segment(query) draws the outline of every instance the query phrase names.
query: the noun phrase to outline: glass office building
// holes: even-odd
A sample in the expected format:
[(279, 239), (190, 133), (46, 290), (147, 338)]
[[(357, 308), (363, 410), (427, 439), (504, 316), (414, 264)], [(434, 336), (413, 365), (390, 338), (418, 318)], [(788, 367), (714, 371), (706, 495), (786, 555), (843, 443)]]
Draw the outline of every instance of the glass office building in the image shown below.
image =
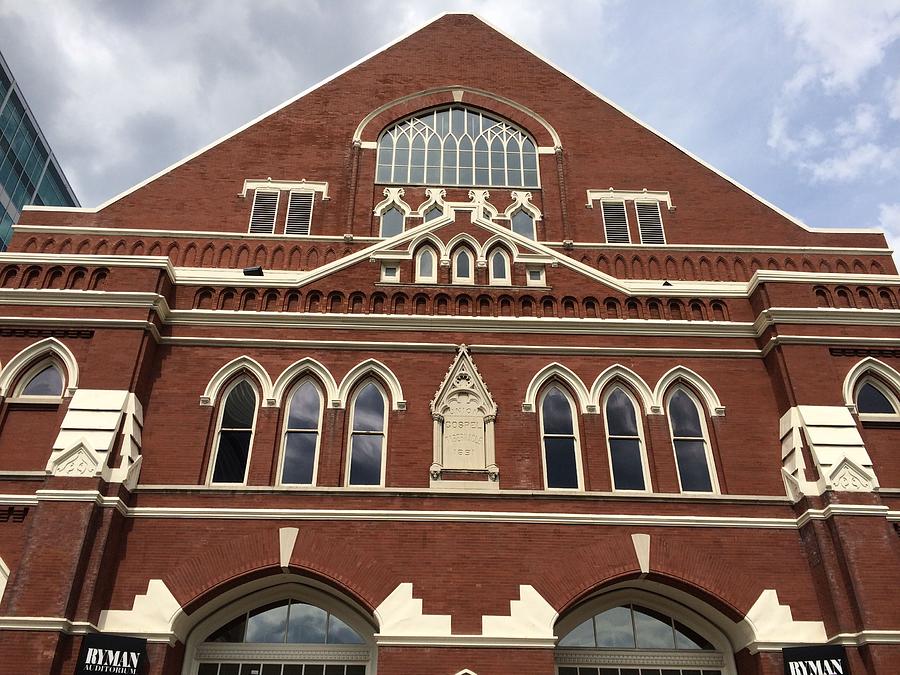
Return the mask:
[(12, 235), (12, 226), (17, 220), (24, 206), (29, 204), (63, 206), (79, 206), (78, 201), (57, 162), (6, 62), (0, 53), (0, 251), (5, 250)]

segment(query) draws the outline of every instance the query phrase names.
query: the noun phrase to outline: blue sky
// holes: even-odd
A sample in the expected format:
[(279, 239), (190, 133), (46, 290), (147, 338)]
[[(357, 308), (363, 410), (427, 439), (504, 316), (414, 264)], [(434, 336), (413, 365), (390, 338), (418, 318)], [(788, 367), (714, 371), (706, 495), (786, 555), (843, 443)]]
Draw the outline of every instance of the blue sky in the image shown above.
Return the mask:
[(0, 45), (83, 205), (94, 206), (221, 136), (442, 11), (473, 11), (755, 192), (814, 227), (881, 227), (900, 244), (900, 0), (625, 2), (613, 0), (559, 2), (482, 0), (451, 2), (380, 0), (356, 2), (338, 0), (193, 3), (171, 0), (150, 3), (109, 1), (79, 2), (0, 0)]

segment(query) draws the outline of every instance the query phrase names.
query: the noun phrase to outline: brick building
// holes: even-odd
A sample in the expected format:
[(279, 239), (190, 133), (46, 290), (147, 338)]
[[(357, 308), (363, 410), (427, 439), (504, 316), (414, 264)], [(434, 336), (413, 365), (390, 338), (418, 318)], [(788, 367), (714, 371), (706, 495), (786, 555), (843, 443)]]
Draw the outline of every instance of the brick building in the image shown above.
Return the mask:
[(842, 645), (853, 674), (899, 672), (900, 464), (895, 457), (900, 430), (900, 282), (883, 234), (867, 230), (811, 230), (471, 15), (447, 14), (96, 209), (27, 207), (0, 262), (0, 673), (73, 673), (85, 635), (116, 633), (144, 638), (153, 675), (348, 675), (554, 673), (561, 675), (772, 675), (783, 672), (783, 647)]

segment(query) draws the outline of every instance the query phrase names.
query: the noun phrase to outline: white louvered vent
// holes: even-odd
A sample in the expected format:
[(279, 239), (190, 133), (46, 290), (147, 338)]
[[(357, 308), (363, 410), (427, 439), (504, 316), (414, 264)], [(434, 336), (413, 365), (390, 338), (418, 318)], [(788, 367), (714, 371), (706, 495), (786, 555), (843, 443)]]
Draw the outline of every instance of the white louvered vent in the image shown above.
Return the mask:
[(280, 192), (276, 191), (263, 191), (257, 190), (254, 195), (254, 199), (251, 213), (249, 233), (268, 234), (273, 234), (275, 228)]
[(661, 218), (661, 214), (659, 206), (659, 202), (635, 202), (639, 228), (642, 244), (666, 244)]
[(630, 243), (630, 237), (624, 201), (602, 201), (601, 204), (606, 240), (607, 243)]
[(314, 192), (291, 192), (290, 195), (285, 227), (285, 234), (292, 235), (310, 235), (314, 196)]

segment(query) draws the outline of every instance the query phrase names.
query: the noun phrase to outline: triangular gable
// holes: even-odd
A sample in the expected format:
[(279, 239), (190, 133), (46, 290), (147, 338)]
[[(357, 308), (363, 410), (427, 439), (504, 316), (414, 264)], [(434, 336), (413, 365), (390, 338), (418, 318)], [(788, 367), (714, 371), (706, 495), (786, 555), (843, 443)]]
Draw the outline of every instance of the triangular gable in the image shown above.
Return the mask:
[(446, 12), (441, 14), (383, 46), (220, 138), (94, 208), (26, 206), (24, 210), (62, 211), (96, 213), (150, 184), (176, 169), (281, 111), (408, 39), (435, 23), (455, 14), (465, 14), (511, 42), (619, 113), (726, 181), (792, 223), (808, 231), (868, 233), (881, 231), (876, 229), (849, 228), (844, 230), (834, 229), (813, 229), (753, 192), (731, 177), (706, 162), (588, 86), (538, 53), (508, 35), (479, 16), (469, 13)]

